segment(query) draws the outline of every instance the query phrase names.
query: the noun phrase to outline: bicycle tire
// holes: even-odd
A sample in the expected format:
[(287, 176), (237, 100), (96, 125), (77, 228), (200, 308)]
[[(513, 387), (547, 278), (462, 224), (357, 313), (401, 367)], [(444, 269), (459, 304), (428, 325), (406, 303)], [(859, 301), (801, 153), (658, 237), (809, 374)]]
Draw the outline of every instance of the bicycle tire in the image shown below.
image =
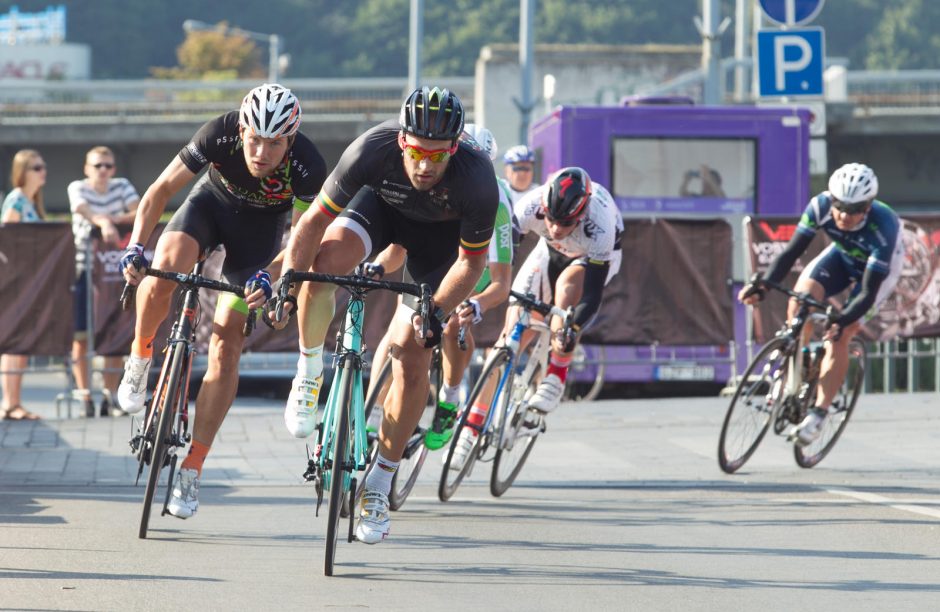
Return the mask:
[[(543, 417), (539, 414), (536, 424), (537, 430), (528, 432), (525, 436), (520, 437), (520, 431), (527, 426), (525, 422), (528, 414), (535, 411), (527, 408), (523, 411), (525, 400), (534, 393), (540, 381), (541, 367), (528, 369), (529, 375), (528, 380), (523, 380), (526, 370), (525, 366), (536, 354), (543, 354), (542, 343), (548, 340), (543, 337), (529, 344), (522, 352), (517, 372), (510, 380), (499, 407), (503, 414), (496, 437), (497, 441), (495, 455), (490, 480), (490, 492), (495, 497), (501, 497), (516, 480), (530, 453), (538, 436), (544, 429)], [(506, 410), (511, 403), (511, 410)]]
[(337, 400), (339, 408), (338, 419), (332, 442), (332, 463), (330, 474), (330, 494), (328, 504), (328, 517), (324, 571), (326, 576), (333, 576), (336, 547), (340, 530), (340, 520), (342, 516), (342, 506), (349, 502), (347, 496), (347, 483), (345, 477), (346, 467), (349, 462), (349, 413), (353, 387), (353, 378), (350, 368), (352, 361), (348, 357), (340, 372), (340, 394)]
[[(777, 337), (768, 342), (752, 360), (743, 374), (726, 413), (719, 438), (718, 451), (719, 464), (724, 473), (732, 474), (742, 467), (754, 453), (767, 431), (777, 407), (776, 403), (783, 399), (787, 372), (787, 353), (789, 340)], [(760, 371), (756, 380), (752, 378), (756, 371)]]
[[(364, 404), (365, 424), (369, 423), (373, 410), (377, 408), (384, 413), (384, 394), (388, 390), (383, 388), (390, 379), (392, 372), (392, 362), (391, 357), (387, 357), (375, 381), (370, 381), (367, 395)], [(357, 500), (361, 495), (364, 489), (366, 477), (370, 468), (374, 462), (377, 454), (377, 436), (369, 444), (366, 454), (367, 458), (367, 467), (362, 476), (358, 481), (355, 492), (351, 495), (347, 494), (347, 497), (352, 497), (353, 501)], [(342, 508), (342, 515), (345, 519), (350, 513), (349, 508), (353, 506), (345, 498)], [(381, 415), (378, 420), (381, 424)]]
[(822, 427), (822, 432), (819, 438), (811, 444), (804, 446), (794, 443), (794, 457), (799, 467), (812, 468), (824, 459), (832, 449), (841, 436), (855, 408), (862, 387), (867, 366), (867, 357), (864, 345), (856, 340), (849, 342), (849, 368), (844, 381), (830, 409), (830, 413)]
[(449, 501), (465, 477), (469, 475), (483, 448), (483, 442), (488, 432), (478, 432), (473, 446), (470, 450), (464, 463), (460, 470), (451, 470), (450, 468), (461, 432), (466, 425), (470, 414), (470, 408), (474, 403), (491, 376), (496, 376), (497, 382), (503, 373), (502, 369), (508, 366), (509, 358), (509, 352), (507, 348), (502, 347), (492, 350), (468, 398), (455, 426), (455, 433), (448, 448), (438, 488), (438, 496), (441, 502)]
[(410, 454), (406, 451), (401, 460), (398, 469), (393, 477), (389, 497), (389, 506), (391, 511), (398, 511), (404, 503), (416, 483), (429, 451), (423, 441), (424, 434), (432, 425), (436, 410), (443, 375), (440, 352), (432, 358), (429, 374), (430, 386), (428, 397), (420, 420), (413, 435), (420, 435), (420, 441), (408, 444), (412, 447)]
[[(159, 417), (155, 428), (150, 455), (150, 469), (146, 486), (138, 535), (139, 539), (146, 539), (148, 531), (153, 499), (159, 484), (159, 478), (167, 458), (168, 438), (176, 407), (182, 373), (184, 351), (182, 345), (174, 344), (166, 360), (169, 376), (163, 375), (151, 401), (154, 410), (159, 411)], [(166, 486), (171, 487), (173, 482), (168, 482)]]

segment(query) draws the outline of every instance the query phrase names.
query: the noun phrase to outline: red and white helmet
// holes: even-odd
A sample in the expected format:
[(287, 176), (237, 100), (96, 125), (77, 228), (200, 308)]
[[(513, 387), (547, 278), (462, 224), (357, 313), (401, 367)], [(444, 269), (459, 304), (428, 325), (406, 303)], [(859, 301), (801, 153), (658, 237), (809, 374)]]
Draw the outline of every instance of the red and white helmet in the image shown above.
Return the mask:
[(265, 138), (276, 138), (295, 134), (299, 128), (302, 114), (299, 102), (295, 95), (288, 89), (278, 84), (264, 84), (251, 90), (242, 101), (239, 118), (241, 126), (249, 129), (258, 136)]

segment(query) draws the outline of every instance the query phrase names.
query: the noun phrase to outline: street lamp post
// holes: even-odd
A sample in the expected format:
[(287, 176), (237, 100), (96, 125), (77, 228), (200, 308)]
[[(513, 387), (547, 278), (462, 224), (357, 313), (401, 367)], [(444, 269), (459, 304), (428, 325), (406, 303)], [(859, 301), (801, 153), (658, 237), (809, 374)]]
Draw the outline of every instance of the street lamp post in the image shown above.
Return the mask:
[(236, 27), (219, 26), (192, 19), (188, 19), (183, 22), (182, 26), (185, 32), (222, 30), (224, 32), (267, 43), (269, 52), (268, 78), (268, 82), (273, 83), (277, 83), (279, 78), (279, 51), (281, 43), (280, 37), (276, 34), (270, 34), (255, 32)]

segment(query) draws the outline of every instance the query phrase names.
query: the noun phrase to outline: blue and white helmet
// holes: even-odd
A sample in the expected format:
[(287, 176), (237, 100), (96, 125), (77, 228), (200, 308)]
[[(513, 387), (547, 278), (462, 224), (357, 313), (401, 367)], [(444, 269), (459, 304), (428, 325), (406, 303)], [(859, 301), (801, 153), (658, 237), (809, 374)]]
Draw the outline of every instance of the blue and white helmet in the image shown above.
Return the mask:
[(491, 161), (496, 161), (498, 148), (492, 132), (487, 128), (471, 123), (467, 123), (464, 127), (464, 132), (480, 145), (486, 154), (490, 157)]
[(263, 138), (277, 138), (283, 136), (290, 136), (298, 131), (301, 120), (301, 109), (298, 99), (290, 90), (278, 84), (264, 84), (251, 90), (242, 101), (239, 116), (240, 125), (251, 130), (255, 134)]
[(516, 145), (507, 150), (503, 158), (504, 163), (509, 164), (524, 162), (535, 162), (535, 153), (525, 145)]

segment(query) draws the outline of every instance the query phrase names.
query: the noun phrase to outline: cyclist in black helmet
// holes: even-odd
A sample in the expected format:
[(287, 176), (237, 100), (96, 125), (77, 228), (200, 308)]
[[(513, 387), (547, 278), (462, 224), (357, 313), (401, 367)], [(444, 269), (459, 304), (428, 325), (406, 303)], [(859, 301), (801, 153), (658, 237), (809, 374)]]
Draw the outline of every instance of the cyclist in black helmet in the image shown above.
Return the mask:
[[(318, 195), (315, 205), (303, 215), (288, 244), (284, 269), (313, 270), (325, 273), (348, 274), (361, 262), (395, 243), (407, 249), (406, 280), (429, 283), (434, 291), (434, 312), (428, 337), (419, 337), (422, 322), (411, 300), (404, 300), (390, 325), (392, 356), (396, 361), (379, 442), (379, 456), (366, 481), (356, 536), (365, 543), (377, 543), (389, 534), (388, 492), (407, 440), (414, 431), (427, 397), (430, 349), (441, 340), (443, 321), (470, 293), (487, 265), (487, 253), (500, 196), (490, 159), (478, 146), (459, 140), (464, 124), (464, 110), (458, 97), (446, 89), (424, 87), (411, 93), (403, 103), (398, 121), (390, 120), (369, 130), (349, 145)], [(331, 285), (307, 282), (299, 292), (300, 358), (285, 412), (285, 423), (293, 435), (304, 438), (313, 432), (323, 369), (322, 354), (324, 338), (333, 315), (335, 287)]]

